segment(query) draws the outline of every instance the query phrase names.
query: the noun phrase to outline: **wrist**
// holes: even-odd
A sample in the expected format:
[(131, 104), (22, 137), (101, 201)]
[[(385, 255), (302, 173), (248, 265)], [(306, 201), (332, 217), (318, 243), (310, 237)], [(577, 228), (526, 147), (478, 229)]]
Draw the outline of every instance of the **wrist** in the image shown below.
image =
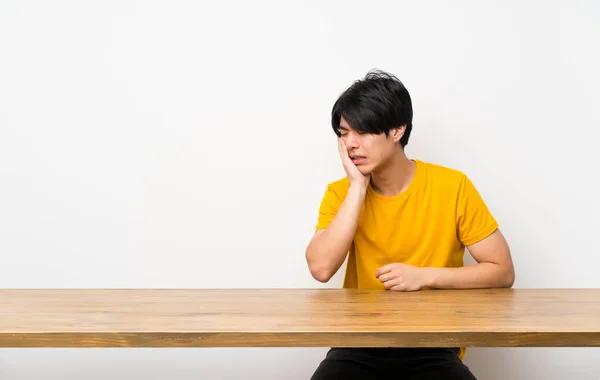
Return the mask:
[(437, 268), (431, 267), (424, 267), (420, 269), (422, 269), (423, 287), (431, 288), (435, 288), (437, 283), (436, 278)]
[(365, 197), (367, 189), (366, 186), (359, 184), (355, 184), (351, 183), (348, 191), (350, 193)]

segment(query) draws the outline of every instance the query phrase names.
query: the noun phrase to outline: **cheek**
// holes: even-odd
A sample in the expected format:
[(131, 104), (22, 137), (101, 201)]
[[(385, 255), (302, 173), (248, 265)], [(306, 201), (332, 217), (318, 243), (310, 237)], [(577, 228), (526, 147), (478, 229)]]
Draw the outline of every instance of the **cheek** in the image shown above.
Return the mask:
[(377, 144), (373, 140), (369, 138), (364, 138), (361, 142), (362, 147), (366, 154), (370, 157), (378, 154)]
[(366, 154), (371, 158), (376, 161), (380, 160), (382, 156), (385, 156), (385, 151), (386, 147), (379, 144), (378, 145), (376, 141), (368, 141), (364, 146), (365, 149), (367, 153)]

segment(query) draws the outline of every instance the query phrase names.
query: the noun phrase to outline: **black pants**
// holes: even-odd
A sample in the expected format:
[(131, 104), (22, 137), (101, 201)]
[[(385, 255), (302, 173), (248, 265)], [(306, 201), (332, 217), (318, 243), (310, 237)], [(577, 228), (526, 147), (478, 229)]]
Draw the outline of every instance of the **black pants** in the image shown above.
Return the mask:
[(476, 378), (458, 356), (458, 349), (448, 348), (331, 348), (325, 358), (319, 365), (310, 380), (358, 380), (383, 379), (406, 380), (476, 380)]

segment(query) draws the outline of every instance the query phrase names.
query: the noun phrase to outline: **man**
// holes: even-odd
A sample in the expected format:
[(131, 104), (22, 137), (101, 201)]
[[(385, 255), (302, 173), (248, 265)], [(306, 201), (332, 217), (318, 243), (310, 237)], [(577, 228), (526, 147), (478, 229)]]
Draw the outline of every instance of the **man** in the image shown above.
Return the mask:
[[(393, 75), (379, 71), (372, 71), (341, 94), (332, 109), (332, 126), (338, 138), (339, 153), (347, 176), (329, 184), (321, 203), (316, 231), (306, 250), (306, 258), (312, 277), (321, 282), (328, 282), (348, 257), (344, 288), (386, 289), (390, 291), (417, 291), (421, 289), (512, 287), (515, 275), (509, 247), (494, 218), (469, 178), (459, 171), (406, 157), (404, 149), (411, 134), (413, 113), (410, 95), (402, 83)], [(381, 379), (385, 378), (420, 379), (476, 379), (463, 362), (465, 348), (332, 348), (313, 374), (312, 380), (335, 379)], [(470, 266), (462, 265), (465, 246), (477, 263)]]

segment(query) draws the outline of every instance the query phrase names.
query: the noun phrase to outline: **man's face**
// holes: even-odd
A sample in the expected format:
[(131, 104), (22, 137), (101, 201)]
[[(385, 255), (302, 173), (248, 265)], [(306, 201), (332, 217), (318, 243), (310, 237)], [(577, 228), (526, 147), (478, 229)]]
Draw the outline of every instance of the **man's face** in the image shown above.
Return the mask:
[(399, 148), (399, 141), (401, 134), (396, 139), (394, 136), (394, 131), (390, 131), (390, 136), (386, 137), (385, 133), (379, 134), (370, 134), (366, 133), (362, 134), (353, 129), (342, 116), (340, 123), (340, 128), (341, 136), (347, 148), (350, 157), (361, 173), (365, 174), (369, 174), (381, 167), (385, 165), (388, 160), (392, 155), (395, 149)]

